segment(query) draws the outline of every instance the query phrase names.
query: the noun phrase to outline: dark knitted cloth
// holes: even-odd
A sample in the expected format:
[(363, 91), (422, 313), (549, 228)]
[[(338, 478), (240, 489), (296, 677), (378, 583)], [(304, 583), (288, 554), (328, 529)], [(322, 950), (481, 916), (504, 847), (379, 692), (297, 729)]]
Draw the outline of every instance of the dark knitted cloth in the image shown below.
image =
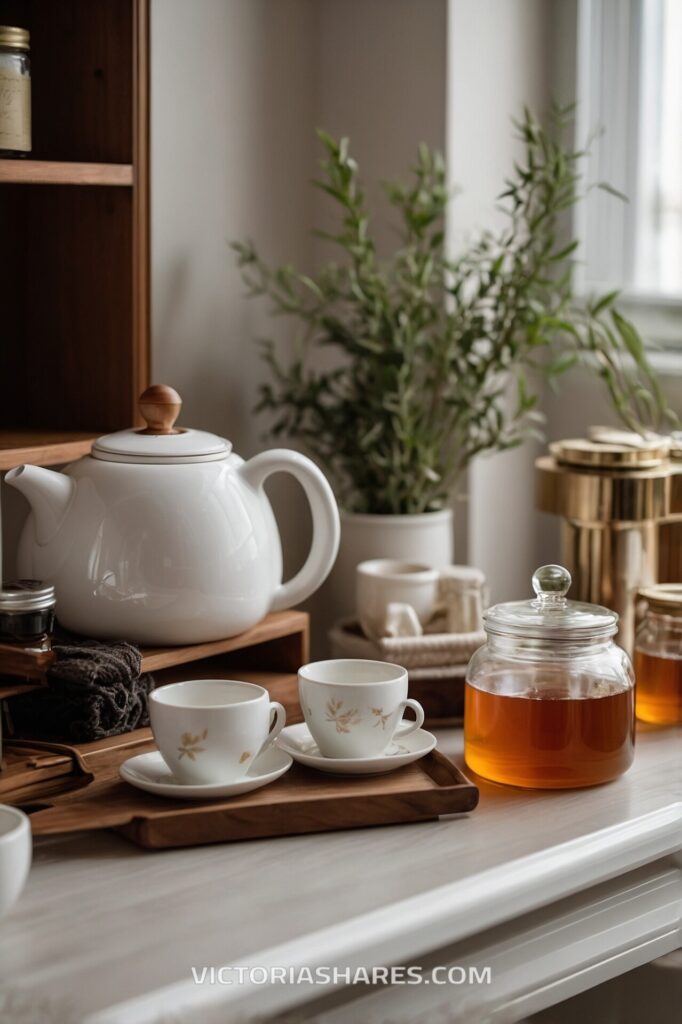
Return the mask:
[(64, 742), (86, 742), (120, 734), (148, 724), (147, 693), (154, 687), (151, 675), (140, 675), (141, 655), (135, 646), (126, 642), (102, 642), (70, 639), (53, 645), (58, 658), (48, 672), (49, 687), (12, 698), (9, 702), (10, 727), (15, 736)]

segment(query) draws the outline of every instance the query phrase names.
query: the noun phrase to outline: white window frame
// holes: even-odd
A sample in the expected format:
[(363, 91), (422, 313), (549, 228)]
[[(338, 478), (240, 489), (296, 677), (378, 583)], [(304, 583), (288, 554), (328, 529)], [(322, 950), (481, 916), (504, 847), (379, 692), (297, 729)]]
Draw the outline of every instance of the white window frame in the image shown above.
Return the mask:
[[(640, 106), (652, 110), (649, 90), (652, 86), (643, 70), (645, 53), (657, 41), (640, 37), (643, 4), (648, 0), (578, 0), (576, 62), (576, 141), (580, 145), (591, 139), (591, 155), (586, 164), (586, 181), (591, 184), (605, 180), (630, 198), (629, 204), (615, 198), (598, 201), (596, 190), (574, 209), (574, 231), (585, 247), (576, 267), (576, 288), (582, 294), (609, 291), (620, 282), (632, 280), (636, 256), (634, 242), (637, 219), (641, 214), (650, 184), (638, 169), (637, 152), (640, 147), (647, 147), (655, 126), (640, 115)], [(673, 350), (682, 350), (682, 297), (636, 291), (625, 285), (618, 303), (636, 323), (645, 338), (656, 346), (670, 351), (667, 358), (654, 357), (664, 370), (672, 362), (679, 372), (679, 357)], [(615, 235), (622, 262), (614, 268), (611, 280), (600, 280), (598, 263), (606, 264), (602, 240), (609, 239), (611, 255)], [(608, 123), (608, 135), (594, 137), (601, 120)], [(602, 49), (601, 41), (607, 32), (618, 44)], [(586, 267), (585, 252), (590, 253), (592, 272)], [(612, 255), (607, 263), (613, 268)]]

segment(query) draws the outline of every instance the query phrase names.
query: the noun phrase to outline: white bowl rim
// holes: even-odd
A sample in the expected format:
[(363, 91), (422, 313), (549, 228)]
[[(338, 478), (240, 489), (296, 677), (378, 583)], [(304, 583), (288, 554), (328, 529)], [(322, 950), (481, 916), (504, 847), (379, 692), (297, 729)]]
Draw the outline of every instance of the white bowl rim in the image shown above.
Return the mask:
[(454, 510), (450, 507), (426, 512), (407, 514), (383, 513), (353, 513), (340, 509), (340, 516), (344, 521), (361, 525), (370, 524), (395, 526), (401, 528), (408, 528), (412, 526), (426, 526), (434, 522), (450, 520), (454, 517)]
[(396, 558), (380, 558), (363, 561), (357, 565), (356, 570), (359, 575), (380, 581), (401, 582), (407, 582), (414, 581), (418, 583), (433, 582), (439, 578), (439, 569), (424, 563)]
[(30, 830), (30, 824), (28, 816), (18, 808), (11, 806), (13, 805), (0, 804), (0, 818), (4, 813), (15, 820), (15, 824), (6, 831), (0, 830), (0, 846), (10, 841), (23, 831)]

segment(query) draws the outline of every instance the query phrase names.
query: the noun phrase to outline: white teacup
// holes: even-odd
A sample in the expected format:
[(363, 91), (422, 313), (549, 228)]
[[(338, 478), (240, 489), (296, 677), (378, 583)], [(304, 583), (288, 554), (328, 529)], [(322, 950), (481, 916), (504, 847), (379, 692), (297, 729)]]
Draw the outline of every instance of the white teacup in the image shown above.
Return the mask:
[(271, 702), (267, 690), (255, 684), (240, 681), (216, 679), (201, 679), (166, 685), (151, 692), (149, 699), (150, 722), (157, 745), (168, 767), (179, 780), (188, 784), (216, 784), (236, 781), (245, 775), (258, 755), (273, 743), (285, 724), (286, 714), (284, 707), (278, 702)]
[(422, 628), (429, 622), (437, 606), (439, 594), (439, 571), (426, 565), (390, 559), (375, 559), (360, 563), (357, 567), (356, 580), (356, 606), (358, 618), (364, 633), (371, 638), (377, 638), (385, 635), (390, 604), (406, 605), (412, 608)]
[(17, 808), (0, 804), (0, 918), (11, 909), (21, 893), (28, 876), (32, 855), (32, 846), (31, 827), (27, 815)]
[[(394, 739), (406, 736), (420, 728), (424, 721), (424, 711), (417, 701), (407, 698), (408, 676), (405, 668), (385, 662), (357, 659), (339, 659), (311, 663), (299, 669), (299, 697), (306, 723), (323, 756), (334, 758), (364, 758), (382, 755)], [(415, 712), (417, 721), (401, 724), (405, 707), (411, 707)]]

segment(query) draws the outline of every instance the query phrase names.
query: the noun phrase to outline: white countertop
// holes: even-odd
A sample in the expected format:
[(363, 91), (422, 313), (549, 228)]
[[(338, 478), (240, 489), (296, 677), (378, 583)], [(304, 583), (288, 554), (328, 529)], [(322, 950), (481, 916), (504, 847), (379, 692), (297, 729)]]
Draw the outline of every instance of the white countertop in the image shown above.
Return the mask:
[[(641, 728), (634, 767), (618, 782), (588, 790), (532, 793), (480, 782), (482, 800), (474, 813), (430, 823), (271, 839), (155, 853), (142, 851), (115, 834), (104, 832), (37, 840), (29, 883), (15, 910), (0, 924), (0, 1017), (6, 1024), (21, 1020), (22, 1007), (44, 999), (56, 1022), (114, 1024), (159, 1021), (183, 1004), (196, 1004), (193, 1022), (228, 1021), (227, 1009), (274, 1012), (328, 993), (294, 986), (197, 986), (190, 968), (242, 964), (268, 966), (416, 963), (429, 954), (441, 963), (494, 963), (495, 983), (484, 991), (449, 994), (463, 1005), (487, 1004), (513, 1019), (679, 946), (682, 914), (682, 729)], [(461, 732), (442, 731), (438, 745), (461, 763)], [(521, 932), (536, 970), (511, 971), (514, 951), (521, 949)], [(363, 1020), (356, 1012), (322, 1008), (315, 1020)], [(406, 988), (380, 992), (385, 1013), (393, 993), (406, 1006)], [(583, 952), (565, 953), (574, 939), (582, 938)], [(423, 986), (408, 991), (426, 1005)], [(365, 990), (357, 998), (367, 1000), (367, 1015), (375, 998)], [(543, 968), (538, 948), (548, 955)], [(562, 957), (551, 956), (553, 942)]]

